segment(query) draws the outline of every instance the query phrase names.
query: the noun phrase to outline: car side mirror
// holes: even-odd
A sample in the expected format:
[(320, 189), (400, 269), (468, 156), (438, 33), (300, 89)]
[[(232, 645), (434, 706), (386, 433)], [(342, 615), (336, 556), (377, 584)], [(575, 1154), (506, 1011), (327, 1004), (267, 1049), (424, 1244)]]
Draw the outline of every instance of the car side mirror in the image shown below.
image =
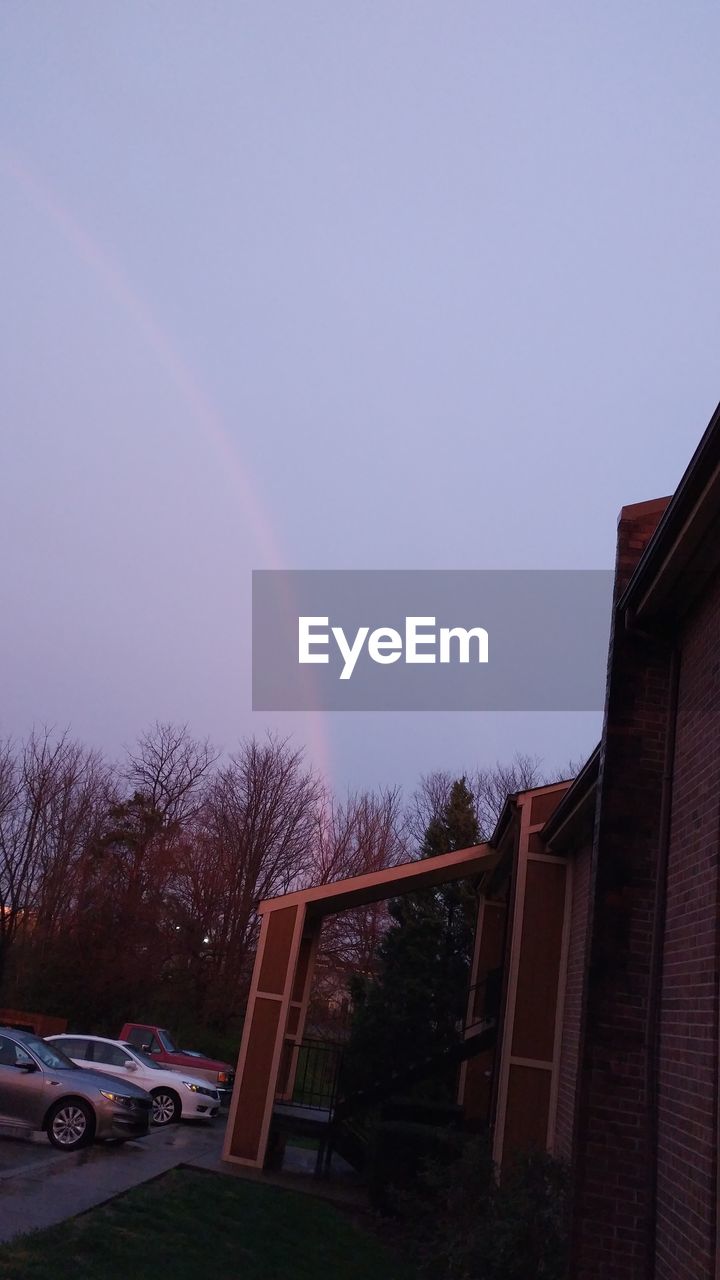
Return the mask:
[(15, 1065), (17, 1069), (26, 1073), (33, 1073), (38, 1071), (39, 1069), (38, 1065), (33, 1061), (24, 1062), (16, 1063)]
[(132, 1060), (128, 1060), (125, 1064), (126, 1070), (132, 1072), (137, 1071), (137, 1063)]

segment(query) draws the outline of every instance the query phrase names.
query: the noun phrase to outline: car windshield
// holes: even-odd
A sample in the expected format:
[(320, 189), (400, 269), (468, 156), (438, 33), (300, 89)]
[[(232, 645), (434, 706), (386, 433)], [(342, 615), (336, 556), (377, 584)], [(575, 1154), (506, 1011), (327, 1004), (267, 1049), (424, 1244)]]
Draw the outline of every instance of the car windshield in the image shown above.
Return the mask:
[(165, 1052), (172, 1053), (176, 1053), (180, 1052), (172, 1037), (168, 1031), (164, 1029), (158, 1029), (158, 1035)]
[(129, 1050), (132, 1054), (135, 1060), (142, 1064), (145, 1067), (160, 1071), (164, 1070), (163, 1066), (159, 1064), (149, 1055), (128, 1042), (123, 1042), (123, 1047)]
[(57, 1047), (38, 1037), (28, 1035), (23, 1038), (22, 1044), (28, 1048), (45, 1066), (54, 1069), (67, 1069), (78, 1070), (75, 1064)]

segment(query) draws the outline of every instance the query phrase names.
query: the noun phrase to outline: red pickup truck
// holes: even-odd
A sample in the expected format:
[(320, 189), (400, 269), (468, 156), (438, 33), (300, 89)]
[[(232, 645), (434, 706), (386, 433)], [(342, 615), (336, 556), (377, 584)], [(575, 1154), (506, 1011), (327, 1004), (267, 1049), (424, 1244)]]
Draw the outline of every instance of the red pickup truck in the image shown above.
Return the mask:
[(197, 1051), (178, 1048), (169, 1031), (154, 1025), (126, 1023), (122, 1028), (118, 1039), (148, 1053), (159, 1063), (173, 1071), (180, 1073), (192, 1071), (193, 1075), (207, 1079), (217, 1088), (223, 1101), (230, 1101), (235, 1073), (231, 1064), (212, 1059)]

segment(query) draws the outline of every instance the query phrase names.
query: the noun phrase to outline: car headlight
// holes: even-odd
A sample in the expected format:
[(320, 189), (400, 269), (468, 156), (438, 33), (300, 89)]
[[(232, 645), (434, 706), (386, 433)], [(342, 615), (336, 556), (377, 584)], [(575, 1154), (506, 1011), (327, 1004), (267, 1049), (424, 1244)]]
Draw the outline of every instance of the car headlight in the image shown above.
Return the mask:
[(134, 1101), (132, 1097), (104, 1090), (100, 1090), (101, 1096), (110, 1101), (125, 1106), (132, 1106)]
[(217, 1100), (218, 1096), (216, 1090), (210, 1086), (202, 1086), (193, 1082), (183, 1081), (182, 1083), (191, 1091), (211, 1098)]

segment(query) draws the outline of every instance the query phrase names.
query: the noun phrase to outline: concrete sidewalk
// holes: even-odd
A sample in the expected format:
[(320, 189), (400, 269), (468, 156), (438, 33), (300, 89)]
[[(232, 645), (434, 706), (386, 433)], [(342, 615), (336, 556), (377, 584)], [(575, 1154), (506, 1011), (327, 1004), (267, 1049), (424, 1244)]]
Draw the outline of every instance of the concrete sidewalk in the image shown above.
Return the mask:
[(146, 1138), (114, 1147), (97, 1145), (71, 1155), (57, 1152), (48, 1144), (0, 1138), (0, 1242), (5, 1242), (28, 1231), (53, 1225), (87, 1210), (180, 1164), (192, 1164), (198, 1161), (219, 1162), (226, 1119), (222, 1116), (208, 1125), (184, 1123), (153, 1132)]
[(366, 1186), (356, 1172), (338, 1155), (333, 1156), (330, 1177), (314, 1177), (315, 1151), (291, 1147), (290, 1143), (286, 1149), (282, 1170), (262, 1170), (222, 1162), (219, 1153), (199, 1154), (186, 1162), (191, 1167), (267, 1186), (273, 1186), (313, 1196), (353, 1210), (368, 1211), (368, 1195)]

